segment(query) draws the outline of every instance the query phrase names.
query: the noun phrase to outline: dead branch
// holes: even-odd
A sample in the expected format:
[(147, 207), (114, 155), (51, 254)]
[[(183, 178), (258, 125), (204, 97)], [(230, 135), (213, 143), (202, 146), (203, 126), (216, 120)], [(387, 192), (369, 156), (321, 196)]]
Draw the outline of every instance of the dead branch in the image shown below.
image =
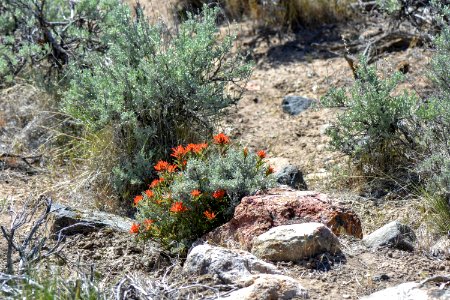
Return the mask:
[[(87, 223), (77, 223), (61, 229), (55, 234), (56, 240), (50, 248), (47, 244), (48, 238), (45, 234), (40, 234), (47, 224), (51, 211), (52, 199), (42, 196), (33, 204), (30, 196), (25, 202), (22, 208), (19, 212), (15, 211), (11, 202), (9, 209), (11, 220), (9, 228), (2, 226), (0, 228), (3, 236), (7, 242), (6, 265), (6, 272), (12, 276), (14, 273), (14, 265), (13, 256), (16, 252), (19, 256), (19, 267), (18, 271), (19, 275), (24, 273), (33, 265), (43, 259), (53, 255), (57, 255), (63, 248), (62, 243), (65, 237), (65, 232), (74, 228), (80, 225), (94, 227), (94, 225)], [(25, 225), (32, 224), (23, 238), (18, 237), (18, 233)], [(37, 213), (42, 206), (42, 202), (44, 202), (44, 208), (40, 215), (33, 221)]]

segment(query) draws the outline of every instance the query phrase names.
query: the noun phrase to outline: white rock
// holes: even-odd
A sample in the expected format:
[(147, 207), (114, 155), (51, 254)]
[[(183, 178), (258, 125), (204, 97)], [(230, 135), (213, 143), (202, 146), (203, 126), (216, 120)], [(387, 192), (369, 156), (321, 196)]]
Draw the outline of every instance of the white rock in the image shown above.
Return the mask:
[(272, 264), (262, 261), (247, 251), (239, 250), (234, 250), (205, 244), (197, 246), (191, 250), (186, 259), (183, 269), (186, 274), (191, 275), (202, 275), (206, 274), (217, 275), (220, 280), (225, 283), (235, 283), (240, 280), (251, 275), (263, 273), (272, 274), (280, 274), (281, 272)]
[(435, 288), (429, 289), (424, 287), (420, 287), (420, 283), (411, 282), (407, 282), (394, 287), (390, 287), (380, 291), (374, 293), (368, 296), (362, 298), (359, 300), (436, 300), (434, 299), (449, 300), (450, 298), (450, 290), (440, 290)]
[(392, 221), (394, 222), (389, 223), (378, 229), (363, 239), (363, 243), (368, 247), (372, 248), (376, 248), (386, 246), (398, 248), (404, 250), (414, 250), (414, 243), (416, 240), (415, 234), (412, 229), (407, 226), (402, 224), (397, 221)]
[(230, 293), (227, 297), (221, 298), (225, 300), (268, 300), (277, 299), (281, 300), (296, 299), (308, 299), (308, 292), (298, 281), (290, 277), (282, 275), (260, 274), (261, 275), (256, 275), (246, 278), (241, 282), (245, 287)]
[(287, 225), (275, 227), (257, 237), (254, 241), (253, 247), (251, 252), (260, 258), (275, 261), (298, 261), (325, 252), (335, 253), (340, 252), (340, 245), (336, 236), (332, 233), (330, 229), (323, 224), (312, 222), (310, 223)]

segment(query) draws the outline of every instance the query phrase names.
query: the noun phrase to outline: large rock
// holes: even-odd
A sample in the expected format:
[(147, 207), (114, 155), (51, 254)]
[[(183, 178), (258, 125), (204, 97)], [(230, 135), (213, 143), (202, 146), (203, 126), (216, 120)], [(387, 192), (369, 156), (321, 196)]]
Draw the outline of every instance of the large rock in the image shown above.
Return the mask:
[(413, 230), (407, 226), (402, 224), (397, 221), (392, 221), (394, 222), (389, 223), (378, 229), (363, 239), (363, 243), (370, 248), (377, 248), (385, 246), (396, 248), (403, 250), (407, 250), (412, 251), (414, 248), (414, 243), (416, 240), (416, 236)]
[(313, 222), (300, 224), (285, 225), (272, 228), (267, 232), (262, 234), (255, 239), (253, 244), (252, 253), (258, 257), (266, 260), (277, 261), (296, 261), (308, 258), (324, 252), (328, 252), (334, 254), (340, 252), (340, 244), (337, 237), (333, 234), (329, 228), (322, 224)]
[(292, 115), (297, 115), (309, 108), (311, 104), (312, 104), (314, 100), (307, 98), (299, 96), (285, 96), (283, 99), (282, 104), (282, 108), (284, 112), (289, 114)]
[(75, 234), (92, 232), (102, 228), (108, 227), (114, 230), (128, 232), (132, 224), (132, 219), (121, 217), (116, 215), (100, 211), (76, 209), (53, 202), (50, 215), (50, 233), (58, 233), (62, 230), (63, 235), (73, 235)]
[(243, 284), (245, 287), (235, 291), (224, 297), (221, 299), (228, 300), (272, 300), (276, 299), (280, 300), (297, 299), (307, 299), (308, 295), (307, 290), (296, 280), (290, 277), (282, 275), (277, 275), (261, 274), (245, 278), (240, 284)]
[(317, 222), (325, 224), (328, 227), (337, 235), (344, 233), (354, 236), (358, 238), (362, 238), (362, 233), (361, 222), (354, 212), (334, 204), (334, 201), (324, 194), (307, 191), (297, 191), (285, 189), (272, 189), (267, 192), (267, 194), (244, 197), (239, 205), (235, 209), (234, 217), (227, 223), (219, 227), (203, 237), (213, 243), (229, 247), (239, 248), (250, 251), (252, 247), (254, 238), (274, 227), (283, 225), (296, 224), (311, 222)]
[(236, 282), (254, 274), (266, 273), (269, 274), (279, 274), (280, 272), (275, 266), (259, 259), (251, 253), (245, 251), (228, 249), (220, 247), (216, 247), (206, 244), (205, 244), (194, 247), (188, 255), (185, 263), (183, 267), (184, 272), (188, 275), (206, 275), (204, 274), (216, 275), (222, 282), (227, 284)]
[(303, 177), (303, 173), (297, 167), (293, 165), (285, 158), (277, 157), (267, 159), (267, 161), (274, 169), (274, 174), (276, 179), (279, 184), (286, 185), (295, 189), (302, 190), (307, 190), (307, 186), (305, 181)]
[(414, 300), (436, 300), (434, 299), (449, 300), (450, 298), (450, 290), (440, 290), (437, 288), (427, 288), (422, 286), (418, 283), (412, 282), (407, 282), (394, 287), (390, 287), (380, 291), (374, 293), (368, 296), (361, 298), (361, 300)]

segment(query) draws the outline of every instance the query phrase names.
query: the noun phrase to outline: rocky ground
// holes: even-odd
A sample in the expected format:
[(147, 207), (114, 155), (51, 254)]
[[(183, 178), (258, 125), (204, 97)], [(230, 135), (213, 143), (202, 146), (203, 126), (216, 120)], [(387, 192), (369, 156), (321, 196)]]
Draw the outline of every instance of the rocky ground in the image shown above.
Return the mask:
[[(263, 38), (245, 30), (240, 33), (239, 44), (255, 58), (256, 66), (243, 98), (219, 126), (234, 139), (253, 149), (266, 149), (271, 157), (283, 157), (303, 172), (308, 189), (329, 194), (337, 206), (354, 211), (361, 221), (361, 229), (364, 236), (392, 221), (398, 220), (415, 230), (417, 238), (412, 251), (401, 250), (394, 247), (369, 248), (359, 238), (343, 235), (338, 236), (342, 253), (338, 255), (317, 254), (311, 258), (275, 263), (279, 273), (291, 277), (307, 290), (310, 299), (356, 299), (382, 289), (411, 281), (418, 282), (432, 276), (450, 274), (450, 255), (431, 251), (437, 240), (420, 211), (425, 210), (420, 200), (414, 197), (376, 197), (362, 193), (355, 184), (348, 186), (348, 178), (337, 177), (339, 170), (345, 170), (345, 157), (328, 149), (325, 130), (338, 113), (338, 109), (309, 108), (300, 114), (293, 116), (283, 111), (281, 104), (285, 96), (294, 95), (310, 98), (317, 102), (331, 86), (347, 86), (353, 83), (352, 72), (344, 58), (334, 52), (326, 50), (326, 46), (342, 42), (341, 36), (351, 36), (358, 32), (361, 36), (371, 29), (362, 23), (345, 25)], [(73, 178), (84, 170), (74, 170), (45, 150), (45, 145), (53, 142), (54, 114), (45, 110), (45, 96), (35, 88), (22, 84), (0, 92), (0, 155), (17, 153), (17, 157), (0, 156), (0, 178), (1, 226), (9, 223), (7, 208), (11, 202), (19, 208), (27, 197), (48, 194), (57, 202), (80, 208), (96, 208), (95, 195), (88, 193), (80, 182), (73, 182)], [(146, 277), (162, 282), (174, 289), (183, 285), (211, 285), (223, 292), (236, 290), (236, 282), (225, 284), (213, 276), (182, 276), (182, 261), (178, 261), (158, 249), (157, 245), (135, 241), (127, 232), (104, 229), (86, 234), (72, 236), (66, 239), (63, 255), (68, 260), (67, 273), (74, 266), (88, 272), (94, 264), (96, 275), (104, 286), (114, 283), (124, 274), (131, 274), (135, 277)], [(424, 77), (424, 68), (430, 58), (430, 52), (423, 47), (413, 47), (386, 53), (377, 62), (381, 71), (394, 69), (399, 62), (405, 61), (409, 64), (408, 85), (421, 93), (426, 93), (428, 84)], [(215, 295), (210, 289), (198, 288), (194, 294), (198, 297)], [(0, 253), (4, 253), (6, 244), (3, 239), (0, 243)], [(240, 282), (241, 286), (252, 285)]]

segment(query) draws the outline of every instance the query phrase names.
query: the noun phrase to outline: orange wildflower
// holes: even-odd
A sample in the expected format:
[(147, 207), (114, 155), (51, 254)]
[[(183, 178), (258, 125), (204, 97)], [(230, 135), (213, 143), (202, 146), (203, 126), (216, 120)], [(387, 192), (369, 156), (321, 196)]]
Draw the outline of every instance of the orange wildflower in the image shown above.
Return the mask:
[(266, 175), (268, 175), (274, 173), (274, 168), (271, 166), (270, 165), (266, 171)]
[(210, 220), (214, 219), (216, 216), (217, 215), (213, 212), (205, 211), (204, 214), (207, 219)]
[(243, 154), (245, 158), (249, 155), (248, 154), (249, 151), (247, 147), (245, 147), (243, 151)]
[(139, 232), (140, 224), (133, 223), (130, 229), (130, 233), (137, 234)]
[(229, 137), (222, 133), (220, 133), (216, 135), (213, 138), (215, 143), (218, 144), (222, 145), (230, 143), (229, 142)]
[(151, 226), (154, 222), (154, 220), (149, 219), (145, 219), (143, 223), (144, 223), (146, 230), (149, 230)]
[(171, 156), (177, 158), (175, 159), (179, 159), (182, 158), (188, 151), (186, 147), (186, 149), (181, 145), (178, 146), (172, 149), (172, 153)]
[(213, 198), (218, 199), (220, 199), (224, 197), (225, 195), (225, 190), (221, 189), (218, 190), (212, 193)]
[(201, 144), (188, 144), (186, 148), (186, 150), (194, 153), (197, 154), (201, 153), (203, 150), (207, 148), (208, 144), (204, 143), (199, 143)]
[(149, 186), (150, 188), (154, 188), (160, 184), (160, 182), (164, 181), (160, 179), (156, 179), (154, 180), (153, 180)]
[(148, 198), (150, 198), (154, 196), (154, 194), (152, 190), (146, 190), (145, 193), (146, 194)]
[(143, 201), (143, 197), (142, 195), (138, 195), (136, 196), (135, 196), (134, 200), (134, 204), (137, 205), (142, 199)]
[(266, 152), (264, 150), (260, 150), (257, 152), (257, 156), (262, 159), (266, 157)]
[(154, 167), (155, 170), (159, 172), (165, 171), (169, 167), (169, 163), (165, 161), (160, 160)]
[(191, 193), (191, 196), (194, 197), (198, 197), (202, 194), (201, 193), (200, 191), (196, 189), (197, 190), (193, 190)]
[(170, 173), (172, 173), (176, 171), (177, 166), (175, 165), (170, 165), (167, 167), (167, 171)]
[(186, 211), (187, 209), (183, 204), (182, 202), (176, 202), (174, 203), (173, 203), (170, 209), (171, 212), (177, 213)]
[(193, 152), (196, 146), (196, 144), (193, 144), (191, 143), (187, 145), (185, 149), (186, 153), (193, 151), (191, 152)]

